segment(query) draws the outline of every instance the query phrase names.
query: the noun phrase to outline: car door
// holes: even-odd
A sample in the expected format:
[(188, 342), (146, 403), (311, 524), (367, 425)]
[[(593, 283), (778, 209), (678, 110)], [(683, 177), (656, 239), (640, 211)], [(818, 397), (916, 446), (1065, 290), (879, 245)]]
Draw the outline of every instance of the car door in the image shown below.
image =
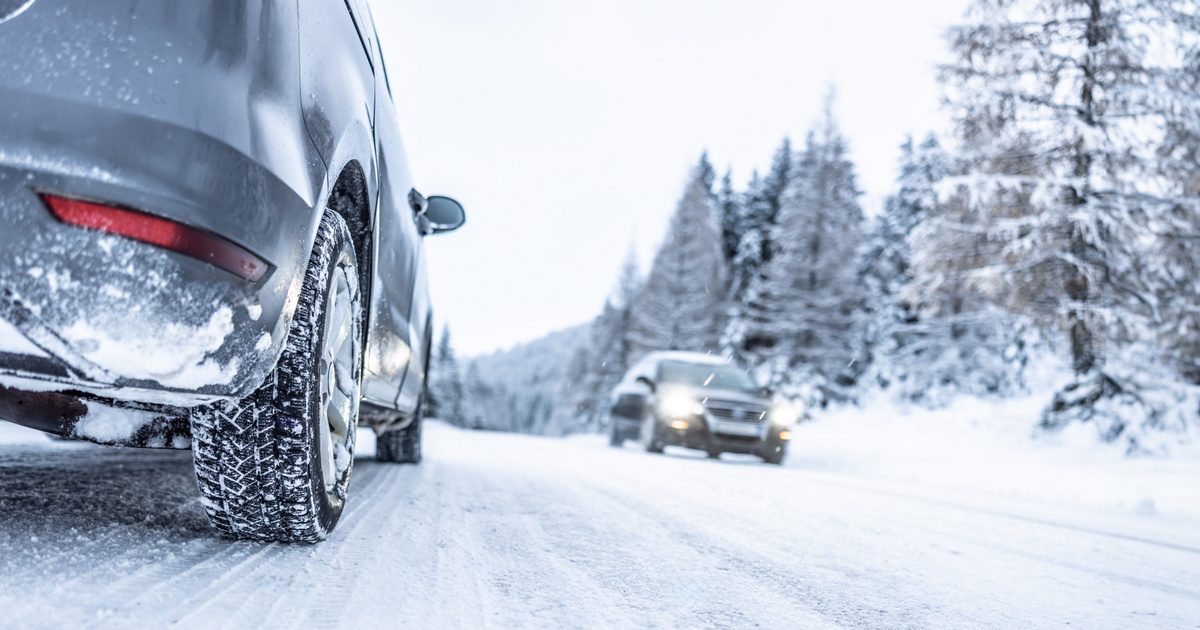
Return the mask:
[(379, 172), (378, 231), (371, 325), (367, 357), (368, 372), (365, 387), (371, 401), (407, 412), (415, 410), (423, 384), (426, 355), (428, 302), (425, 273), (422, 263), (423, 238), (419, 228), (420, 214), (424, 209), (424, 199), (414, 189), (393, 100), (393, 87), (386, 71), (386, 65), (369, 10), (363, 14), (370, 41), (374, 43), (376, 55), (376, 148)]
[[(301, 61), (302, 114), (309, 134), (331, 173), (330, 177), (338, 177), (342, 159), (364, 157), (354, 152), (359, 149), (369, 154), (373, 145), (372, 135), (375, 80), (372, 60), (366, 37), (360, 34), (359, 19), (355, 12), (353, 0), (303, 0), (298, 3), (300, 12), (298, 35)], [(374, 187), (373, 163), (360, 164)]]

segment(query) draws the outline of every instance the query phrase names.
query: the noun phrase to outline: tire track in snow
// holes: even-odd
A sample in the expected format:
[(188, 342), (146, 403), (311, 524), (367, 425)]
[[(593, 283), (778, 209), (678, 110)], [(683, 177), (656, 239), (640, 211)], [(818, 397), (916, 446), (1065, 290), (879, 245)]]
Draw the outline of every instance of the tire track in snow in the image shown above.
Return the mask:
[[(162, 619), (160, 611), (177, 609), (181, 606), (203, 600), (206, 595), (215, 591), (224, 592), (228, 587), (216, 586), (238, 580), (244, 575), (269, 566), (265, 561), (275, 545), (251, 542), (228, 542), (211, 545), (217, 551), (208, 557), (197, 554), (175, 563), (163, 563), (152, 569), (141, 572), (130, 579), (122, 580), (119, 588), (102, 590), (102, 600), (121, 604), (121, 609), (105, 626), (117, 628), (127, 627), (132, 622), (124, 617), (124, 612), (152, 610), (152, 618)], [(208, 585), (198, 589), (196, 585)]]
[[(846, 622), (847, 615), (861, 623), (861, 605), (850, 605), (850, 611), (832, 611), (816, 598), (802, 596), (806, 589), (796, 586), (793, 564), (784, 563), (777, 547), (765, 552), (759, 544), (735, 554), (716, 544), (705, 528), (712, 525), (705, 517), (689, 518), (650, 502), (646, 503), (585, 479), (577, 489), (587, 493), (587, 504), (629, 525), (629, 539), (636, 545), (626, 562), (639, 566), (638, 576), (621, 575), (631, 581), (641, 578), (640, 590), (651, 590), (644, 581), (656, 577), (665, 570), (671, 572), (672, 578), (692, 583), (695, 591), (690, 597), (694, 602), (703, 603), (705, 610), (673, 610), (671, 615), (692, 614), (697, 616), (682, 625), (753, 627), (824, 627)], [(742, 545), (765, 538), (760, 531), (749, 532), (738, 541)], [(668, 616), (658, 620), (669, 626), (679, 621)], [(724, 527), (728, 525), (729, 518), (713, 518)], [(691, 508), (704, 510), (705, 503), (697, 502)], [(659, 592), (671, 592), (659, 586)]]
[[(421, 628), (420, 620), (439, 619), (448, 627), (480, 628), (494, 626), (496, 613), (502, 607), (483, 577), (487, 563), (492, 560), (482, 554), (481, 532), (472, 499), (483, 486), (475, 473), (466, 471), (450, 452), (443, 456), (436, 451), (427, 459), (434, 464), (413, 500), (419, 517), (407, 523), (403, 539), (411, 556), (411, 567), (405, 572), (414, 578), (405, 593), (404, 612), (405, 625)], [(452, 604), (447, 606), (446, 593), (455, 593)], [(393, 513), (390, 525), (397, 527), (402, 524), (395, 522), (399, 514)]]
[[(714, 461), (610, 449), (592, 441), (546, 439), (460, 431), (435, 424), (429, 428), (425, 462), (419, 467), (382, 465), (361, 459), (342, 524), (325, 544), (309, 547), (226, 542), (207, 529), (194, 500), (188, 460), (172, 455), (51, 447), (0, 452), (1, 540), (12, 570), (0, 576), (0, 606), (6, 606), (4, 626), (185, 626), (321, 627), (326, 626), (489, 627), (523, 626), (692, 627), (902, 626), (991, 627), (1082, 625), (1088, 627), (1194, 627), (1194, 553), (961, 508), (953, 496), (926, 485), (893, 493), (853, 476), (768, 467), (744, 460)], [(990, 511), (1042, 519), (1046, 511), (980, 494), (977, 504)], [(1094, 529), (1122, 533), (1125, 523), (1100, 521)], [(925, 490), (947, 506), (920, 501)]]
[[(906, 584), (921, 581), (929, 576), (912, 575), (913, 568), (901, 565), (888, 568), (888, 555), (897, 547), (888, 540), (900, 541), (906, 545), (927, 541), (940, 546), (947, 540), (959, 540), (974, 547), (987, 550), (996, 559), (980, 562), (984, 566), (1006, 568), (1019, 563), (1026, 572), (1032, 567), (1056, 566), (1069, 570), (1066, 574), (1056, 571), (1061, 589), (1072, 590), (1084, 585), (1106, 589), (1116, 595), (1126, 590), (1116, 583), (1126, 584), (1187, 601), (1195, 597), (1193, 593), (1160, 580), (1146, 580), (1107, 570), (1106, 563), (1113, 551), (1080, 555), (1088, 564), (1075, 563), (1064, 559), (1062, 550), (1053, 556), (1033, 551), (1012, 541), (1024, 539), (1014, 537), (1011, 528), (1004, 528), (1005, 519), (970, 511), (957, 514), (966, 521), (954, 528), (953, 520), (920, 507), (914, 510), (904, 494), (892, 495), (884, 493), (879, 497), (900, 505), (901, 509), (873, 515), (881, 507), (870, 502), (848, 501), (846, 496), (823, 491), (817, 494), (805, 493), (802, 504), (816, 514), (831, 515), (852, 506), (856, 513), (846, 515), (854, 527), (838, 540), (831, 541), (837, 552), (834, 576), (830, 576), (831, 582), (836, 582), (836, 571), (846, 571), (843, 588), (852, 589), (860, 582), (877, 582), (880, 589), (904, 589)], [(736, 513), (736, 494), (725, 500), (713, 502), (714, 509), (723, 513), (718, 519), (689, 520), (690, 531), (709, 529), (713, 539), (722, 542), (719, 552), (735, 560), (749, 558), (758, 551), (744, 542), (764, 532), (762, 523), (746, 524)], [(1020, 582), (1018, 578), (998, 581), (986, 574), (979, 574), (973, 566), (963, 566), (962, 559), (947, 558), (946, 554), (906, 550), (907, 557), (922, 552), (922, 566), (939, 565), (944, 574), (935, 586), (941, 592), (940, 600), (954, 601), (955, 588), (953, 580), (945, 580), (956, 571), (963, 572), (964, 583), (976, 583), (992, 579), (1000, 591)], [(759, 485), (737, 490), (763, 497), (778, 496), (804, 489), (807, 476), (797, 471), (779, 471), (784, 483)], [(677, 493), (662, 500), (654, 500), (641, 493), (640, 502), (642, 510), (678, 517), (691, 514), (687, 507), (691, 492)], [(1036, 549), (1059, 549), (1064, 545), (1086, 545), (1054, 529), (1049, 529), (1050, 540), (1031, 546)], [(818, 549), (790, 548), (786, 541), (787, 530), (783, 528), (776, 532), (776, 537), (784, 543), (775, 556), (792, 557), (822, 552)], [(779, 522), (802, 523), (806, 510), (796, 508), (800, 501), (780, 505)], [(845, 558), (846, 554), (861, 544), (879, 546), (879, 558)], [(896, 602), (914, 601), (925, 607), (930, 606), (932, 592), (913, 592), (910, 597), (895, 598)], [(994, 526), (999, 529), (999, 539), (1010, 542), (999, 546), (995, 540), (977, 536), (974, 532)], [(980, 617), (980, 624), (993, 623), (1009, 614), (1006, 609), (1000, 608)], [(879, 569), (897, 573), (888, 580), (880, 580), (880, 575), (861, 573), (861, 567), (873, 565)], [(729, 481), (712, 479), (716, 484), (711, 488), (704, 488), (701, 493), (722, 490), (728, 492)], [(623, 498), (633, 498), (635, 485), (625, 485), (619, 490), (610, 491)], [(812, 535), (827, 538), (832, 528), (826, 526), (812, 530)], [(1045, 593), (1029, 592), (1028, 601), (1044, 599)], [(891, 518), (875, 521), (881, 524), (872, 532), (869, 524), (883, 514)], [(1046, 535), (1036, 524), (1022, 523), (1021, 526)], [(954, 614), (969, 616), (975, 614), (971, 609), (961, 609)], [(1085, 618), (1089, 610), (1085, 606), (1075, 619)], [(868, 591), (859, 595), (861, 599), (872, 600), (872, 593)], [(1029, 619), (1017, 617), (1011, 623), (1025, 623)], [(995, 596), (989, 596), (983, 602), (996, 602)], [(1151, 567), (1155, 571), (1162, 574), (1162, 567)], [(720, 521), (720, 527), (713, 527), (713, 521)], [(1121, 562), (1111, 562), (1117, 566), (1128, 566)], [(676, 490), (684, 490), (685, 486), (675, 485)], [(811, 578), (799, 586), (815, 582)], [(688, 483), (694, 486), (696, 481), (689, 478)], [(946, 506), (946, 511), (953, 512), (952, 506)], [(799, 568), (810, 572), (808, 565)], [(1097, 582), (1098, 577), (1110, 580)]]
[[(580, 479), (576, 451), (551, 455), (535, 452), (521, 453), (518, 465), (492, 467), (478, 477), (491, 481), (470, 496), (495, 498), (479, 508), (490, 528), (483, 540), (497, 561), (482, 564), (492, 580), (509, 589), (505, 596), (510, 609), (525, 604), (526, 589), (535, 589), (537, 597), (529, 602), (540, 624), (559, 625), (642, 627), (647, 625), (678, 626), (733, 626), (784, 627), (829, 625), (803, 603), (762, 583), (753, 573), (731, 572), (680, 537), (674, 523), (634, 509), (627, 501), (597, 493)], [(599, 597), (603, 614), (597, 616), (595, 598)], [(521, 558), (514, 569), (512, 557)]]
[(994, 509), (948, 500), (931, 498), (919, 494), (878, 488), (843, 480), (828, 479), (823, 476), (810, 476), (807, 480), (858, 492), (897, 498), (944, 508), (967, 511), (998, 518), (1009, 519), (1046, 527), (1056, 528), (1097, 537), (1114, 539), (1126, 542), (1133, 542), (1166, 549), (1200, 555), (1200, 547), (1190, 544), (1150, 538), (1149, 537), (1059, 521), (1054, 519), (1015, 513), (1010, 511)]
[[(563, 522), (546, 518), (566, 503), (547, 483), (525, 478), (491, 478), (484, 467), (465, 467), (460, 464), (457, 469), (470, 479), (472, 501), (456, 519), (464, 525), (460, 547), (486, 554), (478, 564), (488, 579), (484, 585), (489, 600), (504, 602), (506, 611), (492, 605), (490, 612), (499, 618), (492, 622), (501, 627), (510, 627), (529, 617), (552, 626), (576, 625), (582, 627), (636, 627), (635, 619), (622, 607), (624, 596), (594, 577), (585, 557), (555, 540), (547, 531), (547, 527), (572, 528), (585, 539), (574, 517)], [(514, 613), (513, 607), (526, 611)]]
[[(373, 529), (377, 529), (382, 515), (396, 508), (386, 495), (397, 489), (408, 468), (399, 464), (370, 462), (371, 484), (365, 492), (350, 497), (356, 506), (345, 518), (327, 542), (316, 546), (303, 566), (297, 567), (291, 578), (272, 603), (265, 615), (244, 617), (249, 621), (264, 619), (273, 627), (333, 628), (343, 625), (350, 596), (361, 584), (364, 577), (375, 577), (379, 575), (371, 566), (379, 554), (379, 549), (374, 545), (375, 537), (367, 535)], [(304, 609), (285, 604), (296, 601), (306, 602)]]
[[(1015, 514), (1010, 511), (982, 508), (956, 501), (932, 499), (912, 492), (898, 491), (796, 471), (804, 484), (813, 482), (842, 491), (848, 490), (899, 503), (928, 506), (947, 512), (947, 516), (934, 516), (928, 511), (921, 511), (921, 518), (889, 523), (894, 527), (902, 527), (929, 537), (960, 542), (1079, 572), (1081, 578), (1101, 576), (1109, 580), (1178, 597), (1200, 599), (1200, 593), (1173, 583), (1110, 570), (1110, 565), (1130, 569), (1135, 564), (1128, 561), (1152, 557), (1160, 561), (1188, 562), (1178, 552), (1191, 553), (1192, 547), (1136, 536), (1128, 536), (1098, 528), (1078, 526), (1042, 517)], [(1021, 537), (1023, 544), (1014, 544), (1012, 536), (1005, 531), (1013, 528), (1027, 530), (1028, 534)], [(954, 511), (960, 511), (959, 517), (970, 521), (971, 527), (951, 527)], [(1069, 559), (1068, 548), (1100, 549), (1100, 551), (1079, 551), (1077, 560)], [(1043, 544), (1028, 544), (1033, 537), (1044, 540)], [(1044, 553), (1044, 548), (1057, 550), (1054, 555)], [(1150, 571), (1161, 572), (1161, 566), (1150, 566)], [(1149, 545), (1149, 549), (1140, 549), (1140, 544)], [(1086, 534), (1083, 540), (1073, 534)], [(1198, 579), (1200, 571), (1193, 571)], [(1096, 548), (1095, 542), (1103, 542)]]
[[(223, 571), (202, 582), (208, 585), (173, 603), (152, 618), (151, 625), (177, 624), (186, 627), (211, 627), (216, 619), (221, 627), (235, 627), (261, 624), (272, 619), (267, 613), (280, 599), (294, 595), (289, 587), (296, 578), (296, 572), (280, 572), (281, 565), (300, 564), (302, 568), (313, 560), (326, 543), (314, 546), (247, 542), (249, 543), (226, 542), (231, 545), (251, 545), (258, 548), (244, 560), (227, 567)], [(366, 496), (349, 504), (343, 518), (348, 523), (357, 519), (359, 512), (377, 507), (371, 499), (382, 490), (377, 474), (368, 480)], [(152, 592), (132, 602), (136, 606), (141, 598), (152, 597), (156, 594)], [(337, 586), (337, 581), (326, 586)]]

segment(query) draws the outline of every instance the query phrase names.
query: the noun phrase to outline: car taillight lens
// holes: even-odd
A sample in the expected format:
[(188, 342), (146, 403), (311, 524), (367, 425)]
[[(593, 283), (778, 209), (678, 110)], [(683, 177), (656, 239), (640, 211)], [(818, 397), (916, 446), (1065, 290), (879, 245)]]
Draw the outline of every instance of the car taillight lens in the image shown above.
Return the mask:
[(268, 264), (256, 255), (229, 241), (212, 233), (138, 211), (42, 193), (40, 197), (54, 216), (63, 222), (75, 226), (103, 231), (153, 245), (203, 261), (250, 281), (256, 281), (262, 278), (268, 269)]

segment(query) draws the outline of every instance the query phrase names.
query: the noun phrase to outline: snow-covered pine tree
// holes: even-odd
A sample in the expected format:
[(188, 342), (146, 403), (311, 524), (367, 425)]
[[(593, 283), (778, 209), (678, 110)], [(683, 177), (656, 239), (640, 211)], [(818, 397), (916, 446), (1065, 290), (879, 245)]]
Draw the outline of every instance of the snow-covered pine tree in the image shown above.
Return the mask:
[(1024, 389), (1024, 370), (1028, 361), (1029, 341), (1036, 341), (1026, 318), (1001, 308), (971, 280), (981, 262), (995, 249), (984, 230), (963, 229), (978, 221), (978, 214), (961, 194), (939, 194), (937, 200), (930, 196), (938, 187), (962, 174), (960, 165), (936, 147), (917, 160), (926, 166), (916, 170), (903, 169), (915, 178), (908, 183), (915, 189), (899, 198), (925, 199), (922, 219), (911, 228), (907, 241), (911, 264), (908, 282), (899, 295), (910, 310), (910, 319), (896, 328), (896, 338), (886, 362), (891, 366), (896, 395), (931, 406), (943, 405), (961, 393), (979, 396), (1010, 396)]
[(1195, 92), (1180, 80), (1195, 49), (1197, 5), (1182, 0), (975, 0), (966, 23), (950, 30), (950, 42), (956, 61), (942, 70), (956, 118), (966, 176), (959, 179), (970, 222), (957, 227), (985, 242), (967, 280), (1006, 307), (1064, 331), (1075, 380), (1059, 394), (1042, 419), (1044, 428), (1057, 428), (1073, 420), (1094, 420), (1105, 439), (1115, 439), (1125, 431), (1127, 413), (1105, 412), (1120, 405), (1137, 404), (1137, 389), (1104, 355), (1145, 336), (1157, 288), (1167, 280), (1160, 266), (1144, 264), (1157, 245), (1156, 231), (1179, 204), (1178, 189), (1163, 170), (1164, 162), (1186, 157), (1157, 154), (1177, 126), (1195, 128)]
[(502, 388), (485, 380), (476, 362), (470, 361), (467, 366), (463, 388), (463, 426), (474, 429), (482, 429), (506, 431), (516, 431), (506, 393)]
[(1191, 384), (1200, 386), (1200, 245), (1200, 95), (1200, 58), (1200, 18), (1194, 2), (1176, 5), (1173, 17), (1181, 36), (1174, 51), (1173, 74), (1162, 78), (1172, 108), (1171, 115), (1164, 116), (1166, 126), (1157, 153), (1160, 172), (1177, 204), (1161, 216), (1162, 222), (1157, 228), (1159, 246), (1152, 266), (1162, 270), (1167, 279), (1158, 289), (1156, 332), (1160, 346), (1165, 349), (1169, 363)]
[(641, 289), (641, 281), (635, 252), (631, 249), (622, 268), (616, 291), (605, 303), (601, 313), (590, 325), (587, 343), (576, 352), (569, 367), (562, 397), (568, 403), (558, 410), (559, 415), (566, 414), (571, 417), (561, 419), (557, 423), (573, 432), (590, 432), (601, 431), (607, 428), (608, 409), (611, 393), (633, 361), (632, 317), (631, 308)]
[(705, 351), (716, 351), (723, 319), (723, 309), (727, 294), (727, 270), (722, 250), (715, 201), (706, 179), (709, 169), (706, 156), (693, 170), (638, 298), (634, 303), (631, 313), (635, 353), (667, 349)]
[(862, 293), (855, 263), (861, 238), (863, 214), (858, 201), (860, 194), (847, 144), (834, 119), (831, 101), (818, 128), (811, 132), (797, 158), (794, 174), (782, 195), (780, 209), (772, 239), (777, 250), (765, 265), (761, 289), (749, 304), (743, 347), (753, 358), (751, 364), (765, 367), (769, 380), (788, 394), (819, 403), (853, 398), (853, 365), (861, 350)]
[(900, 357), (904, 348), (912, 341), (915, 334), (914, 327), (918, 322), (914, 308), (903, 293), (912, 281), (912, 254), (909, 240), (917, 226), (934, 215), (937, 205), (936, 184), (950, 174), (948, 158), (935, 135), (930, 134), (918, 147), (910, 136), (902, 145), (895, 193), (887, 199), (883, 212), (872, 222), (863, 253), (861, 274), (866, 292), (865, 302), (869, 321), (865, 332), (867, 355), (870, 359), (872, 374), (876, 383), (885, 388), (897, 381), (903, 381), (908, 371), (921, 367), (912, 363), (913, 357)]
[(741, 205), (742, 214), (736, 231), (739, 236), (730, 267), (730, 310), (722, 337), (722, 347), (729, 353), (742, 358), (752, 358), (746, 353), (745, 342), (750, 308), (762, 291), (764, 264), (769, 261), (777, 248), (772, 240), (779, 212), (782, 195), (794, 175), (793, 161), (794, 157), (790, 140), (785, 136), (774, 154), (770, 168), (765, 176), (761, 177), (754, 171)]
[[(1156, 340), (1169, 362), (1185, 381), (1194, 385), (1200, 385), (1200, 207), (1200, 203), (1183, 203), (1169, 214), (1169, 221), (1159, 239), (1161, 245), (1152, 262), (1160, 265), (1168, 281), (1158, 287), (1155, 314)], [(1195, 197), (1200, 197), (1200, 190), (1194, 190), (1189, 193)]]
[(723, 254), (728, 264), (732, 264), (737, 253), (738, 248), (745, 226), (745, 210), (742, 204), (742, 197), (734, 188), (732, 181), (732, 171), (727, 169), (721, 180), (720, 188), (717, 192), (717, 203), (720, 220), (722, 247)]
[(444, 326), (443, 330), (431, 361), (429, 379), (429, 398), (426, 402), (425, 414), (430, 417), (436, 417), (455, 424), (464, 423), (463, 390), (463, 375), (454, 350), (449, 326)]
[(702, 183), (704, 190), (708, 192), (709, 196), (715, 198), (714, 187), (716, 183), (716, 172), (710, 160), (707, 150), (702, 152), (696, 167), (696, 177)]

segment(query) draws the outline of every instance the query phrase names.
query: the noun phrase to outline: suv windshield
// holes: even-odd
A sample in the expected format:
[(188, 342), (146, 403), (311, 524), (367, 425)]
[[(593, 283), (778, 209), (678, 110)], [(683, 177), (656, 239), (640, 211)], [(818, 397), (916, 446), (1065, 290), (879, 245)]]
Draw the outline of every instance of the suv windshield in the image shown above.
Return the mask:
[(749, 392), (756, 392), (761, 389), (748, 374), (733, 366), (727, 365), (716, 365), (696, 364), (673, 361), (665, 361), (659, 364), (657, 380), (661, 383), (680, 384), (689, 386)]

